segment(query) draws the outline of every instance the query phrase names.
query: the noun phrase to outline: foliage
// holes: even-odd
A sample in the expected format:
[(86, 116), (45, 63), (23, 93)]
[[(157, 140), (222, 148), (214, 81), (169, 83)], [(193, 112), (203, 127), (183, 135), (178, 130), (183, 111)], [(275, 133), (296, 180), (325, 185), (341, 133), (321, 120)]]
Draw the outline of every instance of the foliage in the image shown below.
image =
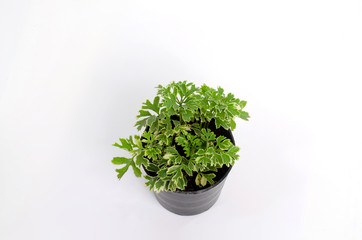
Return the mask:
[(155, 191), (169, 191), (184, 190), (189, 181), (193, 180), (200, 189), (208, 184), (214, 184), (215, 173), (224, 165), (231, 166), (239, 157), (238, 153), (239, 148), (233, 145), (230, 140), (223, 136), (217, 136), (209, 128), (210, 121), (214, 120), (216, 127), (234, 130), (236, 126), (235, 117), (248, 120), (249, 114), (243, 110), (247, 101), (240, 100), (230, 93), (226, 94), (221, 87), (214, 89), (205, 85), (197, 88), (193, 83), (181, 82), (173, 82), (166, 86), (159, 85), (157, 94), (153, 101), (146, 100), (137, 116), (138, 120), (135, 125), (139, 131), (144, 128), (146, 129), (141, 136), (137, 135), (119, 139), (121, 142), (113, 145), (129, 152), (132, 157), (115, 157), (111, 162), (124, 166), (116, 170), (120, 179), (131, 166), (135, 175), (139, 178), (142, 174), (140, 169), (142, 164), (149, 174), (144, 176), (147, 181), (146, 186)]

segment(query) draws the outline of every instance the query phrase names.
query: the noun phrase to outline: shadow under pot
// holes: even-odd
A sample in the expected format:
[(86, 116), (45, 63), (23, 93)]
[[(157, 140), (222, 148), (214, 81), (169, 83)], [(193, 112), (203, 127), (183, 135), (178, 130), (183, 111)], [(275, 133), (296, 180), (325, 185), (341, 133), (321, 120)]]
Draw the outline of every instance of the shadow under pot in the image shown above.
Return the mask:
[[(171, 191), (162, 191), (158, 193), (154, 192), (155, 197), (162, 206), (171, 212), (180, 215), (194, 215), (199, 214), (206, 211), (212, 207), (216, 202), (219, 197), (224, 184), (226, 180), (227, 176), (231, 170), (232, 166), (228, 167), (224, 165), (223, 167), (218, 170), (214, 179), (215, 183), (213, 185), (209, 185), (209, 184), (202, 188), (195, 190), (177, 190), (173, 192)], [(215, 128), (214, 124), (209, 124), (211, 125), (210, 129), (214, 132), (217, 137), (222, 135), (229, 139), (235, 146), (235, 142), (231, 130), (226, 130), (221, 127), (218, 129)], [(144, 168), (145, 172), (150, 176), (155, 176), (156, 174), (147, 170)], [(145, 131), (149, 130), (148, 126)]]

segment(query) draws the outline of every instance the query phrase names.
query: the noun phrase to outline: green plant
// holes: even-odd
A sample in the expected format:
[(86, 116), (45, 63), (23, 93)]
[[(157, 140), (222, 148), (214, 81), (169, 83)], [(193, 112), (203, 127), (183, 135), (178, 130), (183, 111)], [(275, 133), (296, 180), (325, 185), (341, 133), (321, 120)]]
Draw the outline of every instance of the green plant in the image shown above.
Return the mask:
[(135, 175), (139, 178), (142, 174), (140, 169), (142, 164), (148, 173), (145, 177), (147, 186), (157, 192), (162, 191), (168, 191), (185, 190), (188, 184), (193, 184), (199, 188), (215, 183), (213, 179), (218, 170), (225, 165), (230, 166), (239, 158), (238, 152), (239, 148), (233, 145), (230, 140), (223, 136), (218, 136), (209, 128), (212, 121), (219, 128), (235, 130), (236, 125), (235, 120), (236, 116), (247, 121), (250, 115), (243, 110), (247, 102), (240, 100), (230, 93), (226, 95), (221, 87), (214, 89), (205, 85), (197, 88), (194, 83), (181, 82), (173, 82), (166, 86), (159, 85), (157, 95), (151, 103), (148, 99), (139, 111), (138, 120), (135, 125), (139, 129), (146, 128), (142, 135), (135, 135), (128, 138), (119, 138), (120, 142), (113, 145), (129, 152), (132, 157), (114, 157), (112, 163), (125, 166), (116, 170), (120, 179), (131, 166)]

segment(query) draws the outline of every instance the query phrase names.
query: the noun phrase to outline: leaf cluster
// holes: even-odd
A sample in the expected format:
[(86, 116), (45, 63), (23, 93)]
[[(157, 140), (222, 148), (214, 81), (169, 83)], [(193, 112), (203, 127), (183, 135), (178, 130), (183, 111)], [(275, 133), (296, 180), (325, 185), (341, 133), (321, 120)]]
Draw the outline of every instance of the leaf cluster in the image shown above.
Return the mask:
[(224, 166), (231, 166), (239, 157), (238, 153), (239, 147), (233, 145), (230, 140), (223, 136), (217, 136), (209, 127), (210, 122), (214, 121), (217, 128), (229, 129), (234, 130), (236, 126), (235, 119), (240, 118), (247, 121), (250, 115), (243, 110), (247, 102), (234, 97), (231, 93), (225, 94), (221, 86), (216, 89), (204, 85), (197, 87), (192, 83), (184, 81), (170, 83), (166, 86), (158, 85), (157, 94), (152, 102), (146, 99), (138, 113), (135, 126), (139, 131), (145, 128), (142, 135), (137, 135), (119, 139), (121, 142), (113, 145), (129, 152), (131, 157), (114, 157), (112, 163), (124, 166), (116, 170), (120, 179), (131, 165), (135, 174), (138, 178), (142, 175), (140, 169), (143, 165), (147, 173), (145, 177), (147, 186), (157, 192), (162, 191), (168, 191), (185, 190), (192, 180), (197, 187), (201, 188), (209, 184), (214, 184), (214, 179), (218, 170)]

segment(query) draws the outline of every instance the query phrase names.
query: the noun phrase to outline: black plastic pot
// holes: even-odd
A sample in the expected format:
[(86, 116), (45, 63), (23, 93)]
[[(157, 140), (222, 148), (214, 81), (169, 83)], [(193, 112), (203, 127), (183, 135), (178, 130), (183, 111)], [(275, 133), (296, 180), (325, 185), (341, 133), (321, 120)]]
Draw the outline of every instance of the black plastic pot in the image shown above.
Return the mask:
[[(198, 190), (192, 191), (184, 191), (178, 190), (174, 192), (168, 191), (162, 191), (158, 193), (154, 193), (158, 201), (163, 207), (172, 212), (181, 215), (194, 215), (199, 214), (207, 210), (213, 206), (217, 200), (220, 194), (227, 177), (227, 176), (231, 170), (232, 166), (229, 167), (225, 166), (219, 170), (215, 179), (215, 184)], [(216, 137), (221, 135), (227, 137), (235, 146), (235, 142), (232, 133), (230, 129), (227, 130), (221, 127), (217, 129), (216, 128), (213, 120), (211, 120), (209, 128), (215, 133)], [(145, 170), (148, 175), (154, 176), (155, 174)], [(145, 129), (148, 131), (148, 128)]]
[(168, 191), (162, 191), (159, 193), (154, 193), (158, 201), (163, 207), (172, 212), (181, 215), (194, 215), (199, 214), (207, 210), (213, 206), (216, 202), (220, 194), (226, 179), (226, 178), (232, 167), (228, 167), (227, 171), (223, 177), (216, 183), (204, 189), (199, 190), (195, 191), (178, 191), (174, 192)]

